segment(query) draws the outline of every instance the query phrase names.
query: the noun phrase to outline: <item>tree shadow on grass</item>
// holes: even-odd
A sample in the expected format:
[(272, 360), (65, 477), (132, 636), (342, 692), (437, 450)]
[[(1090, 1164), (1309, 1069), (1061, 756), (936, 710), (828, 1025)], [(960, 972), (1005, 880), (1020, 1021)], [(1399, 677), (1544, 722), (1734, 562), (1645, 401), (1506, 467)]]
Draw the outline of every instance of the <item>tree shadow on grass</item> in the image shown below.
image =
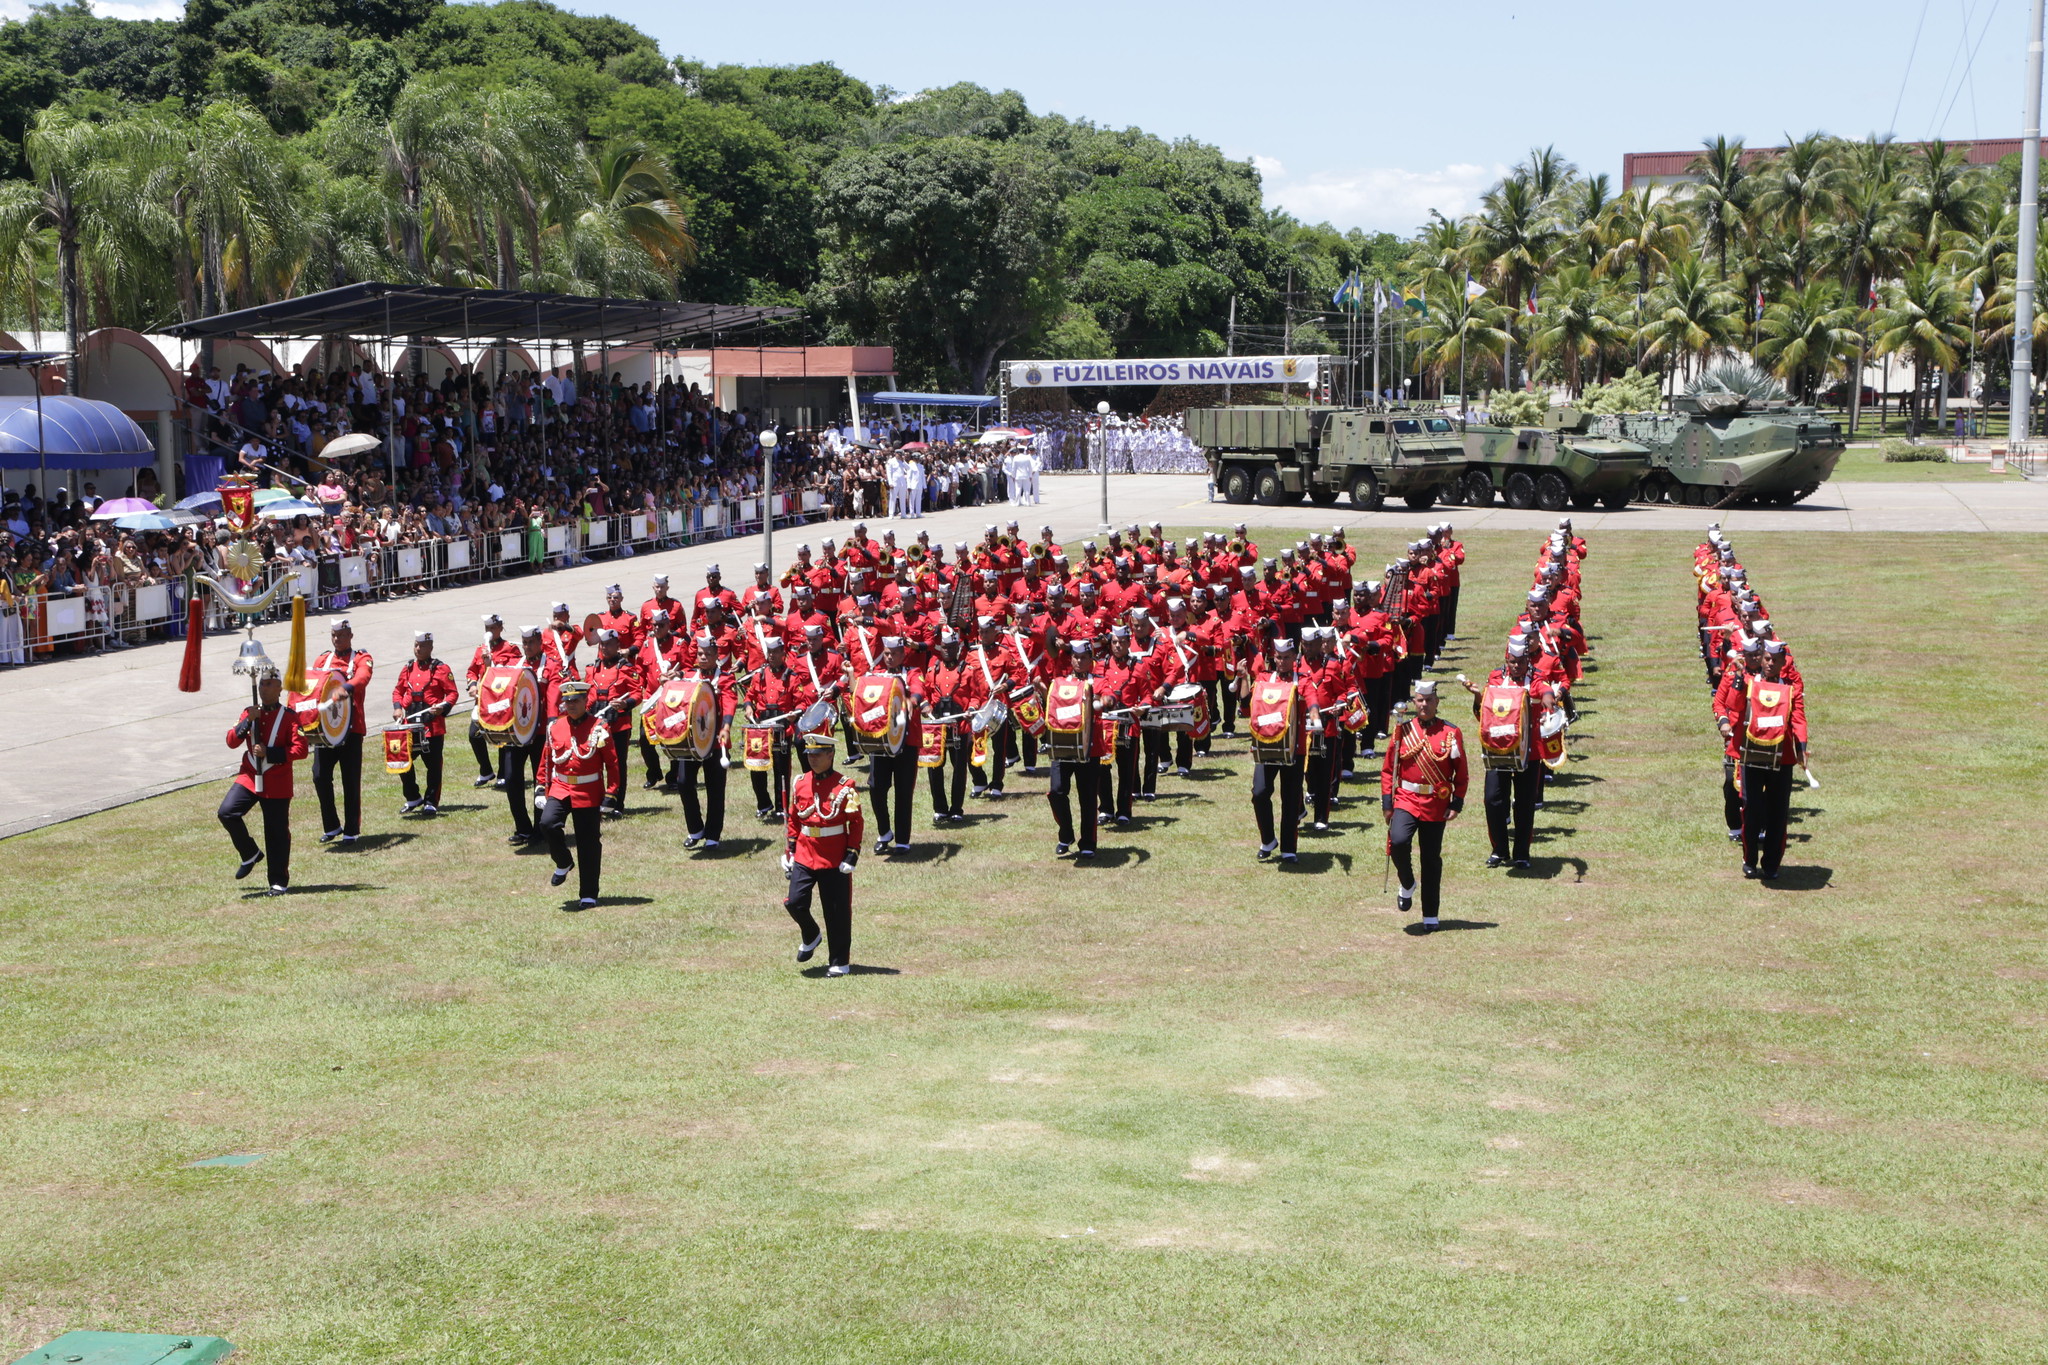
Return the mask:
[(1464, 930), (1483, 930), (1498, 927), (1497, 922), (1454, 919), (1441, 919), (1437, 925), (1432, 928), (1419, 923), (1407, 924), (1402, 931), (1409, 936), (1423, 937), (1442, 932)]
[(1810, 891), (1824, 889), (1831, 884), (1832, 868), (1824, 866), (1783, 866), (1776, 878), (1763, 883), (1769, 890)]
[(408, 843), (419, 836), (411, 830), (362, 834), (353, 844), (345, 844), (338, 841), (323, 846), (324, 851), (331, 853), (358, 854)]

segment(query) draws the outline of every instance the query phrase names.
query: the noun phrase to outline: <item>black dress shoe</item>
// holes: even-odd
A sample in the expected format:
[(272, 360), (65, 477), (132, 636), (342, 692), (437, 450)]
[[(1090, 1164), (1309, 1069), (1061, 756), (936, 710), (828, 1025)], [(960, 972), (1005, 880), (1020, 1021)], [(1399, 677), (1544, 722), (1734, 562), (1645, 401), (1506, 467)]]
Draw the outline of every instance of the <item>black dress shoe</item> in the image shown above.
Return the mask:
[(1746, 864), (1743, 869), (1743, 877), (1750, 879), (1757, 879), (1760, 875), (1759, 869), (1754, 865), (1748, 865)]
[(1497, 854), (1492, 854), (1486, 859), (1485, 866), (1488, 868), (1497, 868), (1506, 864), (1508, 860)]
[(507, 838), (507, 843), (514, 847), (522, 847), (528, 845), (532, 840), (532, 836), (515, 833)]
[(240, 863), (238, 869), (234, 875), (236, 880), (245, 879), (264, 856), (260, 850)]

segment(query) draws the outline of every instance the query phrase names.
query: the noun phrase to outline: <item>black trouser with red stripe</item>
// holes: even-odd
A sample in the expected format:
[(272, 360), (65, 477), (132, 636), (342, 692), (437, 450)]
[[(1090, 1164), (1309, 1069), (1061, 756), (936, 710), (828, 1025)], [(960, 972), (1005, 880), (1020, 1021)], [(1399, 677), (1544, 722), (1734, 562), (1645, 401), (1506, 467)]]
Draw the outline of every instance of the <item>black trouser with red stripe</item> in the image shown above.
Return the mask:
[(1402, 889), (1411, 891), (1416, 885), (1415, 872), (1411, 864), (1411, 846), (1419, 841), (1421, 853), (1421, 910), (1425, 918), (1435, 918), (1438, 912), (1442, 867), (1441, 851), (1446, 822), (1421, 819), (1408, 810), (1396, 808), (1390, 818), (1388, 828), (1389, 849)]
[(441, 798), (445, 735), (421, 736), (416, 743), (417, 765), (404, 771), (400, 776), (403, 798), (409, 802), (421, 799), (421, 789), (416, 775), (418, 766), (424, 766), (426, 773), (424, 801), (428, 804), (438, 806)]
[[(217, 812), (218, 819), (229, 835), (239, 858), (244, 861), (265, 852), (269, 885), (288, 886), (290, 858), (289, 797), (259, 797), (240, 782), (231, 785)], [(251, 808), (261, 803), (265, 843), (260, 851), (248, 831), (246, 817)]]
[[(972, 738), (957, 726), (950, 726), (944, 751), (945, 763), (927, 769), (934, 814), (963, 815)], [(950, 772), (950, 784), (946, 781)]]
[(1485, 770), (1483, 802), (1492, 854), (1503, 859), (1526, 861), (1530, 857), (1535, 807), (1542, 797), (1545, 770), (1539, 762), (1530, 761), (1521, 770), (1489, 769)]
[[(543, 806), (538, 823), (538, 832), (547, 838), (555, 866), (562, 870), (574, 866), (578, 870), (579, 894), (582, 899), (596, 899), (599, 893), (602, 862), (602, 811), (597, 807), (572, 807), (567, 800), (549, 797)], [(572, 859), (564, 827), (566, 823), (573, 827), (576, 855)]]

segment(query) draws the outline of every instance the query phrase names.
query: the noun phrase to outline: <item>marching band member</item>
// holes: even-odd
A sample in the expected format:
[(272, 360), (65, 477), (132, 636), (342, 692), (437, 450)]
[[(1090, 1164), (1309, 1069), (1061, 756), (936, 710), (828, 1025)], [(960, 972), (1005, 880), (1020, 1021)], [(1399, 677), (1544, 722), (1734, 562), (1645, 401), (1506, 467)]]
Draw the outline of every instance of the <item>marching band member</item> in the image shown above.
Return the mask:
[(1748, 684), (1738, 729), (1727, 716), (1722, 718), (1723, 733), (1741, 742), (1743, 758), (1741, 774), (1743, 801), (1742, 842), (1745, 877), (1773, 880), (1779, 875), (1786, 842), (1793, 768), (1806, 764), (1810, 754), (1802, 683), (1783, 676), (1785, 645), (1775, 639), (1764, 644), (1762, 669)]
[(809, 962), (819, 945), (821, 929), (810, 910), (814, 889), (821, 904), (828, 957), (827, 976), (844, 976), (850, 972), (851, 880), (863, 837), (863, 819), (858, 791), (852, 780), (835, 770), (833, 736), (828, 732), (805, 734), (803, 742), (808, 771), (799, 776), (791, 792), (787, 808), (785, 853), (782, 862), (789, 883), (783, 906), (799, 928), (801, 939), (796, 961)]
[[(681, 674), (689, 667), (687, 643), (674, 629), (676, 614), (680, 614), (682, 604), (674, 603), (675, 613), (666, 607), (658, 607), (646, 618), (647, 633), (636, 654), (643, 688), (642, 699), (650, 696), (663, 681)], [(643, 723), (640, 729), (639, 747), (645, 773), (644, 790), (675, 790), (676, 774), (663, 755), (649, 740)]]
[[(476, 648), (465, 673), (466, 694), (474, 700), (484, 671), (491, 667), (518, 663), (521, 655), (520, 645), (503, 638), (503, 621), (495, 612), (482, 617), (487, 639)], [(496, 771), (497, 763), (473, 712), (468, 731), (468, 739), (480, 773), (472, 785), (478, 788), (502, 782)]]
[[(979, 639), (966, 653), (967, 665), (983, 683), (983, 701), (990, 695), (1006, 697), (1028, 680), (1021, 674), (1021, 662), (1002, 638), (999, 618), (981, 614), (977, 619)], [(1007, 759), (1007, 732), (1015, 722), (1006, 720), (1003, 727), (987, 735), (988, 767), (973, 769), (974, 796), (1000, 800), (1004, 794), (1003, 782)]]
[(784, 606), (783, 595), (773, 582), (769, 564), (757, 562), (753, 567), (754, 581), (742, 594), (738, 604), (742, 611), (750, 608), (757, 599), (765, 598), (768, 603), (768, 611), (771, 616), (781, 614)]
[(597, 639), (599, 654), (586, 671), (587, 705), (606, 726), (616, 755), (615, 776), (601, 803), (607, 818), (620, 818), (625, 814), (623, 775), (627, 767), (627, 747), (632, 735), (635, 704), (650, 691), (636, 660), (624, 652), (625, 639), (612, 627), (600, 627)]
[(944, 762), (927, 770), (935, 826), (963, 821), (972, 739), (969, 717), (988, 700), (986, 690), (963, 658), (959, 633), (947, 627), (939, 633), (937, 656), (925, 667), (923, 685), (935, 722), (945, 730)]
[(628, 652), (635, 650), (641, 638), (642, 623), (639, 614), (625, 608), (623, 587), (617, 583), (606, 588), (606, 608), (597, 614), (599, 629), (614, 631), (622, 649)]
[[(784, 639), (773, 634), (766, 639), (764, 662), (747, 687), (748, 712), (757, 726), (772, 717), (802, 712), (817, 700), (817, 693), (803, 673), (791, 668)], [(795, 732), (794, 717), (776, 723), (770, 771), (748, 771), (757, 801), (757, 817), (765, 821), (784, 817), (791, 778), (790, 763), (791, 738)]]
[[(1101, 710), (1128, 710), (1144, 706), (1149, 698), (1148, 670), (1131, 654), (1131, 628), (1119, 624), (1109, 629), (1109, 655), (1094, 666), (1094, 694)], [(1140, 746), (1137, 721), (1128, 718), (1114, 723), (1113, 779), (1103, 774), (1097, 797), (1104, 816), (1112, 816), (1118, 826), (1128, 825), (1133, 818), (1135, 795), (1139, 785)]]
[[(319, 841), (324, 844), (339, 839), (343, 845), (356, 843), (361, 827), (361, 773), (363, 744), (366, 731), (366, 693), (373, 674), (373, 660), (368, 652), (354, 649), (352, 628), (348, 618), (337, 619), (330, 627), (330, 649), (314, 660), (307, 670), (309, 678), (329, 673), (343, 681), (351, 696), (351, 719), (347, 737), (340, 746), (320, 747), (313, 757), (313, 778), (322, 813), (323, 831)], [(339, 768), (343, 789), (343, 806), (338, 814), (334, 794), (334, 774)]]
[(1735, 727), (1739, 724), (1750, 681), (1762, 671), (1764, 648), (1762, 639), (1748, 638), (1729, 653), (1729, 661), (1721, 669), (1712, 707), (1724, 744), (1722, 796), (1727, 837), (1732, 844), (1742, 841), (1743, 803), (1739, 779), (1741, 745)]
[(547, 652), (555, 661), (560, 674), (567, 677), (577, 676), (576, 650), (584, 639), (584, 631), (570, 621), (570, 609), (568, 603), (559, 601), (551, 604), (547, 640)]
[[(1298, 727), (1295, 742), (1296, 761), (1286, 764), (1254, 763), (1252, 800), (1261, 842), (1258, 854), (1260, 862), (1271, 859), (1277, 849), (1281, 862), (1295, 863), (1303, 798), (1302, 760), (1305, 736)], [(1298, 670), (1298, 650), (1295, 640), (1282, 634), (1272, 642), (1270, 667), (1256, 670), (1250, 663), (1241, 664), (1236, 683), (1240, 698), (1249, 703), (1256, 685), (1265, 682), (1293, 682), (1305, 694), (1310, 690)], [(1275, 826), (1272, 791), (1277, 783), (1281, 797), (1280, 822)], [(1311, 699), (1303, 695), (1301, 716)], [(1302, 728), (1306, 720), (1298, 718), (1295, 725)]]
[[(574, 868), (579, 875), (579, 910), (596, 906), (602, 869), (602, 827), (601, 802), (605, 791), (619, 782), (617, 751), (602, 723), (587, 709), (588, 685), (573, 679), (560, 684), (561, 715), (549, 724), (539, 748), (536, 784), (547, 795), (538, 823), (538, 832), (547, 839), (555, 866), (549, 885), (560, 887)], [(573, 825), (575, 855), (572, 859), (564, 826)]]
[(738, 598), (730, 589), (723, 587), (721, 570), (719, 564), (710, 564), (706, 571), (706, 587), (695, 594), (689, 624), (694, 635), (702, 633), (708, 608), (719, 607), (730, 617), (737, 617), (740, 608)]
[[(266, 855), (270, 895), (283, 895), (289, 890), (291, 841), (289, 811), (293, 788), (293, 763), (309, 754), (306, 736), (298, 727), (293, 709), (281, 704), (281, 680), (274, 664), (260, 667), (257, 704), (244, 710), (226, 738), (227, 747), (243, 749), (240, 768), (218, 810), (217, 819), (226, 830), (241, 861), (234, 877), (244, 879)], [(261, 805), (266, 844), (259, 848), (247, 830), (246, 817), (252, 806)]]
[(1444, 826), (1462, 811), (1468, 783), (1468, 766), (1460, 729), (1439, 718), (1436, 682), (1426, 679), (1413, 684), (1414, 719), (1397, 723), (1386, 748), (1381, 779), (1381, 806), (1388, 823), (1388, 851), (1400, 879), (1396, 908), (1404, 914), (1413, 908), (1417, 882), (1411, 860), (1411, 845), (1420, 842), (1421, 858), (1422, 927), (1425, 931), (1437, 928)]
[(645, 639), (652, 631), (655, 617), (658, 612), (667, 613), (672, 629), (679, 629), (683, 626), (687, 608), (683, 602), (669, 596), (669, 576), (665, 574), (655, 574), (651, 581), (653, 595), (642, 603), (639, 614), (641, 622), (641, 638)]
[(398, 814), (437, 815), (441, 791), (446, 718), (458, 697), (451, 669), (435, 657), (433, 633), (419, 630), (414, 635), (414, 656), (398, 673), (392, 696), (395, 720), (419, 723), (423, 728), (415, 755), (426, 767), (426, 784), (423, 796), (413, 767), (400, 774), (404, 800)]
[[(685, 849), (717, 850), (720, 846), (725, 808), (727, 755), (731, 723), (738, 707), (735, 677), (726, 671), (716, 637), (700, 633), (695, 640), (695, 665), (697, 676), (713, 683), (718, 697), (719, 721), (712, 753), (702, 759), (685, 757), (680, 766), (678, 785), (686, 823)], [(703, 805), (699, 803), (698, 780), (701, 775), (704, 787)]]
[(1515, 685), (1527, 694), (1528, 721), (1524, 728), (1520, 769), (1486, 768), (1483, 785), (1483, 803), (1491, 850), (1485, 865), (1490, 868), (1511, 865), (1516, 868), (1529, 868), (1535, 810), (1541, 802), (1546, 770), (1536, 750), (1542, 721), (1561, 705), (1553, 685), (1535, 678), (1527, 643), (1510, 643), (1503, 666), (1490, 672), (1484, 688), (1460, 678), (1472, 695), (1475, 723), (1486, 724), (1480, 708), (1485, 687)]
[(901, 746), (895, 754), (877, 753), (870, 754), (869, 792), (880, 829), (875, 848), (876, 853), (902, 853), (910, 850), (911, 813), (921, 734), (921, 715), (925, 702), (924, 679), (905, 667), (905, 641), (898, 635), (882, 637), (882, 663), (874, 672), (902, 679), (908, 697), (909, 717)]
[(534, 837), (534, 811), (527, 797), (526, 772), (529, 762), (535, 768), (537, 797), (544, 800), (545, 790), (537, 781), (540, 753), (550, 721), (557, 713), (559, 685), (568, 678), (557, 672), (555, 656), (544, 654), (544, 627), (536, 625), (523, 628), (521, 640), (522, 654), (518, 662), (533, 672), (541, 690), (541, 710), (534, 737), (525, 745), (509, 741), (500, 747), (499, 783), (505, 791), (515, 830), (506, 841), (515, 848), (527, 846)]
[[(1056, 822), (1057, 834), (1055, 856), (1064, 856), (1076, 843), (1073, 803), (1074, 795), (1078, 796), (1081, 820), (1077, 858), (1092, 858), (1097, 854), (1099, 787), (1104, 775), (1101, 760), (1107, 754), (1099, 726), (1091, 726), (1086, 749), (1088, 757), (1080, 762), (1052, 761), (1047, 798)], [(1112, 709), (1119, 703), (1112, 697), (1094, 690), (1093, 641), (1076, 640), (1069, 646), (1073, 678), (1090, 688), (1093, 708)]]

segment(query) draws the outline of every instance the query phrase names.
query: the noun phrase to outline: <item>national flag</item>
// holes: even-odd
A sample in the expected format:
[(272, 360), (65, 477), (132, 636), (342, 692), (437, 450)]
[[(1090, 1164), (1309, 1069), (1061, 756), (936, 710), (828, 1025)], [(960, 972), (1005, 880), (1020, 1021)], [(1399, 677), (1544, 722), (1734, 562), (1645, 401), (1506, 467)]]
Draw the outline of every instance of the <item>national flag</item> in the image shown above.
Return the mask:
[(1973, 315), (1982, 311), (1985, 303), (1985, 297), (1980, 284), (1973, 286), (1972, 307)]
[(1867, 286), (1867, 299), (1866, 306), (1871, 309), (1875, 309), (1879, 306), (1880, 300), (1873, 280)]
[(1485, 295), (1486, 291), (1485, 287), (1474, 282), (1468, 271), (1465, 275), (1464, 282), (1464, 295), (1467, 300), (1475, 299)]
[(1362, 300), (1362, 283), (1355, 269), (1345, 279), (1332, 296), (1332, 306), (1342, 307), (1348, 303), (1355, 305)]
[(1374, 288), (1374, 308), (1376, 315), (1383, 311), (1387, 305), (1387, 292), (1382, 282), (1376, 281)]
[(1765, 301), (1760, 284), (1755, 287), (1753, 305), (1755, 318), (1760, 320), (1765, 308)]
[(1538, 310), (1537, 305), (1538, 287), (1532, 283), (1529, 293), (1525, 301), (1526, 312), (1531, 316), (1535, 316)]

